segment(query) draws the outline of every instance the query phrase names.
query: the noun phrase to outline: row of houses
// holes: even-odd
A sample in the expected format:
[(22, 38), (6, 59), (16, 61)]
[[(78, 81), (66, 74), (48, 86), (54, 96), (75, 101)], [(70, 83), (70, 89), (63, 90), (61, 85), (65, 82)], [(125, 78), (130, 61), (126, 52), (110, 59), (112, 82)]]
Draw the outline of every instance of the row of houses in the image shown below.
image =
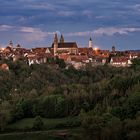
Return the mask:
[(94, 46), (91, 38), (90, 38), (88, 47), (83, 48), (79, 48), (76, 42), (65, 42), (63, 35), (62, 34), (59, 42), (57, 34), (55, 34), (53, 43), (52, 43), (51, 47), (41, 47), (29, 49), (24, 48), (20, 45), (18, 44), (15, 48), (12, 42), (11, 40), (9, 44), (6, 48), (1, 48), (0, 51), (0, 59), (11, 59), (14, 61), (23, 58), (27, 61), (29, 65), (36, 64), (47, 63), (49, 59), (54, 59), (57, 57), (64, 60), (68, 65), (72, 65), (77, 69), (78, 69), (84, 66), (89, 63), (90, 63), (94, 66), (99, 65), (103, 65), (107, 63), (110, 65), (117, 67), (124, 67), (129, 66), (133, 63), (131, 61), (132, 59), (140, 57), (140, 52), (138, 51), (116, 51), (114, 46), (111, 51), (107, 50), (102, 50), (98, 48), (94, 48)]

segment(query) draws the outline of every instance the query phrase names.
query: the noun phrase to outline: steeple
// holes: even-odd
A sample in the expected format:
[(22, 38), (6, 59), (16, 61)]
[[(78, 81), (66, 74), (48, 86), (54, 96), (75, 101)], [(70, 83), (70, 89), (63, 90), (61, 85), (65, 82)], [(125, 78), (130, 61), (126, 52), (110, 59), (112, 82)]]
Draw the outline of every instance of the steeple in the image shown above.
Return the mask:
[(21, 45), (19, 44), (17, 44), (16, 48), (21, 48)]
[(89, 48), (93, 48), (92, 38), (90, 36), (89, 44)]
[(57, 33), (55, 33), (54, 40), (54, 44), (57, 43), (58, 43), (58, 38)]
[(13, 48), (13, 43), (14, 42), (10, 41), (8, 46), (12, 48)]
[(57, 54), (58, 42), (58, 38), (57, 33), (55, 33), (54, 40), (54, 56), (58, 55)]
[(112, 52), (115, 52), (116, 51), (115, 46), (112, 46)]
[(61, 35), (60, 42), (60, 43), (64, 43), (64, 39), (63, 35)]

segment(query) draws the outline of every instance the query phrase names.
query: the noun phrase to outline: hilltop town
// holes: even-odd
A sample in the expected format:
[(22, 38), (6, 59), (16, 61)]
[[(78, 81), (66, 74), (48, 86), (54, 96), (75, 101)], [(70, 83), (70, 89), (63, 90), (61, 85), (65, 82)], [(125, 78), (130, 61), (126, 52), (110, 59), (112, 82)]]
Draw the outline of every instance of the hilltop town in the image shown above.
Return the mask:
[[(62, 34), (59, 40), (57, 33), (55, 33), (54, 38), (54, 40), (51, 46), (52, 47), (44, 47), (30, 48), (32, 49), (23, 48), (19, 43), (18, 45), (14, 46), (12, 41), (10, 41), (9, 45), (5, 48), (0, 48), (0, 58), (1, 60), (5, 59), (9, 59), (15, 61), (21, 58), (25, 58), (27, 61), (29, 65), (46, 63), (51, 59), (55, 59), (56, 57), (60, 59), (64, 60), (67, 65), (67, 66), (72, 65), (77, 69), (79, 69), (89, 63), (93, 66), (100, 65), (108, 64), (117, 67), (128, 67), (132, 64), (131, 60), (135, 59), (140, 57), (140, 51), (129, 50), (123, 51), (117, 51), (115, 47), (116, 46), (113, 46), (111, 51), (109, 50), (102, 50), (99, 48), (94, 47), (94, 42), (93, 44), (92, 38), (90, 38), (88, 47), (82, 48), (78, 47), (77, 43), (75, 42), (66, 42), (63, 35)], [(3, 64), (5, 65), (2, 65), (3, 68), (8, 69), (7, 65)]]
[(111, 50), (103, 50), (94, 47), (94, 41), (90, 38), (88, 47), (82, 48), (78, 47), (77, 42), (66, 42), (62, 34), (59, 40), (57, 33), (55, 34), (52, 42), (51, 47), (42, 47), (27, 49), (18, 44), (16, 48), (11, 40), (9, 44), (6, 48), (1, 48), (0, 55), (0, 140), (34, 139), (36, 140), (45, 139), (49, 136), (59, 138), (70, 140), (76, 139), (77, 140), (89, 140), (94, 139), (99, 140), (113, 140), (111, 139), (120, 140), (139, 140), (140, 132), (139, 125), (140, 127), (140, 51), (136, 50), (124, 51), (117, 51), (114, 45)]

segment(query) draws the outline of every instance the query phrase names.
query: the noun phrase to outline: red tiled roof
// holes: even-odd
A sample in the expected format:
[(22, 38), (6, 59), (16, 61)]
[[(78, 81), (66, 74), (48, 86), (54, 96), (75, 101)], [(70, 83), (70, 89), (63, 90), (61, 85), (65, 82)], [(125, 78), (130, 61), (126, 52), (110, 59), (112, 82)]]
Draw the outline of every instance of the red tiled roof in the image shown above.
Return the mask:
[(126, 57), (114, 57), (112, 58), (113, 62), (118, 63), (123, 62), (127, 62), (129, 59)]
[(87, 54), (88, 52), (88, 48), (78, 48), (78, 52), (80, 53), (84, 53)]
[(37, 53), (45, 53), (48, 48), (34, 48), (33, 47), (32, 52)]
[(1, 69), (6, 70), (10, 69), (9, 68), (9, 66), (5, 63), (1, 65)]
[(67, 61), (69, 59), (67, 58), (71, 56), (67, 54), (61, 54), (60, 56), (59, 54), (59, 59), (64, 59), (62, 60)]
[(70, 55), (71, 61), (82, 62), (89, 60), (88, 56), (84, 55), (72, 55), (71, 57)]

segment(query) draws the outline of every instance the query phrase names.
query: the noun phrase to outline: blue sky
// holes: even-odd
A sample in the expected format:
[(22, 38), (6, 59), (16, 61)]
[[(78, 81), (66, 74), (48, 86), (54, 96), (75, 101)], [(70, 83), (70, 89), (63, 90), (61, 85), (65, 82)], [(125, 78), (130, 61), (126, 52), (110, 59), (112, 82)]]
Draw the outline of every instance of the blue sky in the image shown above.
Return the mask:
[(14, 44), (20, 43), (24, 47), (47, 47), (51, 46), (53, 39), (54, 32), (58, 32), (58, 34), (63, 34), (65, 38), (65, 41), (76, 41), (80, 47), (87, 47), (89, 38), (92, 37), (93, 39), (94, 45), (99, 47), (102, 49), (111, 49), (112, 45), (115, 45), (117, 49), (123, 50), (132, 49), (140, 49), (140, 0), (59, 0), (0, 0), (0, 46), (4, 47), (8, 44), (9, 40), (13, 40)]

